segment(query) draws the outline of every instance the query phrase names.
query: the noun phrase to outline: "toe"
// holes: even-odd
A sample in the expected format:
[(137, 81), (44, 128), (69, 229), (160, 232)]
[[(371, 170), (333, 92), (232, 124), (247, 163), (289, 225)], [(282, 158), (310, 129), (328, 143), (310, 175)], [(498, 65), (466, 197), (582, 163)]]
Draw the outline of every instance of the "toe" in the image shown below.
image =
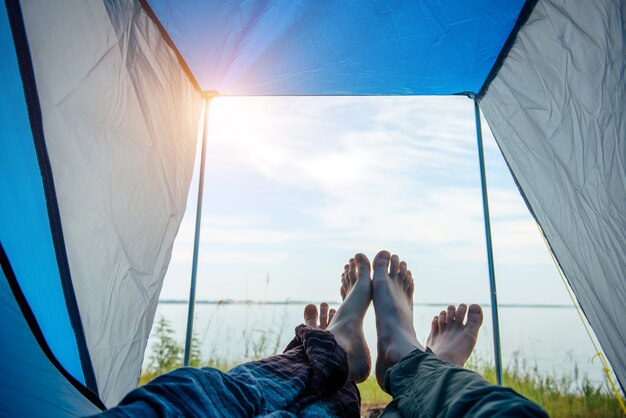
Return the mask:
[(456, 314), (455, 319), (458, 324), (461, 325), (463, 324), (467, 310), (467, 305), (462, 303), (458, 307), (456, 311)]
[(439, 333), (439, 316), (435, 316), (431, 322), (431, 335), (433, 335), (433, 336)]
[(328, 320), (329, 324), (331, 323), (333, 319), (336, 314), (336, 309), (330, 309), (329, 311), (329, 315)]
[(358, 253), (355, 257), (357, 268), (357, 280), (370, 280), (370, 263), (368, 259), (364, 254)]
[(394, 254), (394, 255), (391, 256), (391, 260), (389, 270), (389, 275), (393, 278), (398, 276), (398, 272), (400, 261), (398, 256)]
[(482, 324), (483, 320), (483, 315), (482, 308), (478, 304), (473, 304), (469, 306), (467, 315), (468, 319), (467, 320), (467, 327), (471, 330), (477, 332)]
[(407, 271), (406, 277), (404, 283), (404, 287), (406, 291), (409, 304), (413, 307), (413, 305), (414, 283), (411, 271)]
[(374, 258), (373, 263), (374, 276), (381, 276), (388, 275), (388, 269), (391, 256), (389, 252), (385, 250), (381, 250)]
[(354, 258), (351, 258), (349, 261), (348, 278), (349, 284), (352, 285), (356, 282), (357, 275), (357, 271), (356, 263)]
[(406, 280), (408, 268), (407, 265), (407, 263), (403, 261), (401, 261), (399, 265), (399, 276), (400, 280)]
[(454, 323), (455, 323), (455, 321), (456, 307), (453, 305), (449, 305), (447, 309), (447, 324), (450, 325)]
[(326, 329), (328, 325), (328, 321), (329, 305), (325, 302), (320, 304), (320, 314), (319, 318), (320, 328), (325, 329)]
[(340, 292), (342, 299), (343, 300), (347, 294), (347, 291), (349, 287), (349, 280), (347, 276), (347, 273), (343, 273), (341, 281)]
[(413, 303), (414, 285), (412, 281), (411, 281), (407, 289), (407, 294), (408, 302), (411, 307), (413, 307)]
[(441, 311), (438, 317), (438, 319), (440, 331), (443, 331), (446, 327), (446, 318), (447, 314), (446, 311)]
[(404, 284), (404, 289), (408, 289), (407, 290), (412, 286), (413, 286), (413, 280), (411, 271), (407, 271), (403, 284)]
[(316, 328), (317, 326), (318, 313), (317, 308), (314, 304), (307, 304), (304, 310), (304, 320), (306, 325), (313, 328)]

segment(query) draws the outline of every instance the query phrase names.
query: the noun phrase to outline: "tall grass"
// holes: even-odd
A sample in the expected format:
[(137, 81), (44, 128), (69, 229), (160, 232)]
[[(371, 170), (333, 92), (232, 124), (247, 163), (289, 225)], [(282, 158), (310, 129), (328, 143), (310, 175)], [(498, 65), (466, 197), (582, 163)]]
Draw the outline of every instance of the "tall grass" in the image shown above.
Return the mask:
[[(503, 372), (503, 385), (511, 388), (539, 405), (552, 417), (590, 418), (595, 417), (617, 418), (624, 417), (614, 394), (607, 385), (603, 385), (592, 382), (588, 377), (580, 375), (578, 368), (574, 363), (572, 371), (561, 374), (543, 372), (535, 365), (531, 365), (520, 353), (516, 353), (510, 365)], [(362, 399), (362, 405), (364, 409), (382, 409), (392, 398), (380, 389), (373, 375), (368, 380), (358, 385)], [(485, 358), (472, 358), (466, 366), (482, 375), (486, 379), (495, 385), (496, 381), (495, 369)], [(375, 413), (367, 416), (378, 416)]]
[[(565, 372), (561, 374), (547, 373), (532, 365), (519, 352), (510, 364), (503, 372), (503, 383), (541, 406), (552, 417), (569, 417), (576, 418), (600, 417), (615, 418), (624, 417), (614, 395), (606, 385), (596, 384), (585, 376), (581, 376), (576, 365), (572, 365), (571, 372)], [(213, 354), (205, 359), (199, 349), (201, 342), (198, 335), (194, 333), (190, 355), (190, 367), (211, 367), (225, 371), (242, 362), (254, 360), (281, 352), (281, 330), (285, 329), (284, 324), (280, 324), (278, 331), (264, 332), (257, 330), (242, 332), (241, 342), (244, 346), (244, 357), (237, 362), (225, 360)], [(160, 316), (153, 331), (154, 339), (147, 369), (143, 371), (138, 385), (143, 385), (158, 376), (183, 365), (183, 344), (177, 341), (171, 325), (167, 319)], [(366, 381), (358, 385), (361, 395), (363, 412), (370, 411), (366, 416), (377, 416), (378, 413), (392, 398), (380, 389), (374, 376), (370, 376)], [(486, 359), (472, 357), (467, 367), (477, 372), (489, 381), (496, 384), (495, 370)]]
[[(510, 387), (519, 393), (543, 407), (551, 417), (570, 417), (574, 418), (593, 417), (624, 417), (614, 393), (607, 384), (599, 384), (592, 381), (586, 376), (581, 376), (577, 365), (566, 361), (571, 369), (565, 370), (560, 373), (555, 372), (549, 373), (539, 370), (538, 366), (530, 363), (519, 353), (515, 354), (510, 365), (503, 372), (503, 385)], [(496, 380), (495, 369), (484, 359), (470, 359), (468, 367), (478, 372), (487, 380), (495, 384)]]

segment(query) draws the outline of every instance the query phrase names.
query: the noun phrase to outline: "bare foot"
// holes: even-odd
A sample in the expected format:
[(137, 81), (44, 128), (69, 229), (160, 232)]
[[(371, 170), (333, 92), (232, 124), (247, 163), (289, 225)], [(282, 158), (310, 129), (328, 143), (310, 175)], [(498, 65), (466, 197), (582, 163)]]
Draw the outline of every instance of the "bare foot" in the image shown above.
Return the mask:
[[(457, 309), (452, 305), (433, 318), (431, 326), (431, 331), (427, 341), (427, 346), (440, 358), (458, 366), (463, 367), (473, 350), (476, 344), (478, 332), (483, 320), (483, 314), (482, 309), (479, 305), (473, 304), (469, 306), (469, 311), (466, 304), (460, 304)], [(465, 317), (467, 311), (467, 323), (463, 324)]]
[(411, 273), (407, 269), (406, 263), (400, 261), (397, 255), (391, 256), (388, 251), (381, 251), (374, 257), (372, 286), (373, 292), (373, 301), (376, 314), (376, 322), (378, 342), (378, 356), (376, 364), (376, 376), (379, 386), (384, 389), (384, 375), (387, 370), (410, 353), (416, 349), (424, 350), (423, 346), (418, 342), (413, 325), (412, 300), (414, 285)]
[(308, 304), (305, 308), (304, 312), (304, 316), (305, 324), (311, 328), (315, 328), (326, 329), (336, 313), (336, 309), (329, 309), (329, 305), (325, 302), (320, 304), (320, 312), (319, 317), (317, 307), (313, 304)]
[[(349, 364), (349, 378), (358, 383), (367, 379), (371, 369), (371, 361), (370, 354), (363, 331), (363, 319), (371, 301), (372, 289), (370, 275), (370, 262), (364, 254), (356, 254), (344, 268), (342, 276), (342, 285), (340, 291), (343, 302), (334, 314), (330, 311), (328, 317), (330, 318), (326, 329), (334, 334), (337, 343), (347, 352)], [(308, 305), (305, 309), (305, 321), (308, 325), (316, 322), (313, 320), (315, 305)], [(324, 317), (329, 305), (323, 304), (320, 307), (320, 327), (324, 328)]]

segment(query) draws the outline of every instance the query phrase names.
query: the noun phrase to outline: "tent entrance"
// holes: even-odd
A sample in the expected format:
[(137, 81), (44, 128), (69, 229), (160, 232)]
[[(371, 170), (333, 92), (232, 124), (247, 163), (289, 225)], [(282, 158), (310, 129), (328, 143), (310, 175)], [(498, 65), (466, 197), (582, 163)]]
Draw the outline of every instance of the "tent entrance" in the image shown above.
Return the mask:
[[(484, 248), (484, 214), (479, 160), (476, 155), (475, 110), (472, 101), (462, 97), (364, 97), (257, 97), (253, 98), (217, 97), (211, 103), (207, 136), (207, 158), (203, 226), (199, 254), (208, 254), (198, 261), (199, 299), (244, 301), (250, 299), (274, 301), (287, 298), (306, 300), (292, 284), (292, 293), (272, 292), (285, 283), (285, 277), (298, 274), (292, 267), (278, 268), (281, 253), (295, 242), (316, 240), (310, 237), (314, 220), (320, 219), (337, 226), (331, 215), (340, 210), (362, 217), (364, 223), (377, 224), (386, 222), (385, 212), (392, 219), (424, 218), (407, 230), (422, 230), (414, 247), (406, 244), (411, 238), (401, 238), (399, 254), (413, 253), (418, 272), (424, 267), (424, 281), (433, 276), (434, 287), (443, 286), (452, 277), (452, 288), (475, 287), (481, 291), (468, 295), (459, 291), (446, 300), (444, 292), (427, 294), (420, 302), (452, 303), (477, 301), (489, 306), (488, 267), (485, 263), (485, 251), (478, 255), (475, 248)], [(535, 243), (530, 258), (545, 250), (528, 213), (493, 140), (489, 134), (488, 159), (495, 162), (492, 185), (496, 197), (497, 243), (512, 240)], [(393, 203), (379, 205), (374, 192), (376, 184), (410, 183), (414, 185), (403, 192), (412, 199), (394, 199), (402, 205), (417, 205), (409, 215), (403, 210), (396, 214)], [(359, 240), (358, 234), (351, 238), (352, 249), (348, 250), (338, 232), (329, 233), (339, 242), (328, 241), (331, 247), (344, 246), (342, 252), (361, 251), (359, 245), (371, 246), (363, 250), (370, 258), (387, 243), (394, 250), (392, 233), (376, 242), (373, 234)], [(369, 191), (354, 202), (334, 206), (327, 203), (340, 186), (350, 191), (357, 189), (359, 173), (378, 170), (376, 175), (367, 175), (363, 187)], [(197, 200), (191, 197), (180, 234), (186, 233), (186, 264), (192, 260), (193, 237), (188, 234), (196, 227)], [(186, 299), (186, 295), (172, 290), (167, 276), (162, 299)], [(449, 258), (461, 257), (461, 262), (449, 271), (445, 270), (447, 246), (453, 249)], [(519, 289), (504, 288), (505, 304), (529, 302), (511, 297)], [(526, 272), (516, 272), (513, 280), (526, 280), (541, 268), (532, 265)], [(296, 219), (301, 210), (298, 200), (320, 213), (314, 216), (308, 214)], [(176, 247), (170, 270), (183, 275), (180, 261)], [(328, 287), (334, 291), (336, 274), (329, 267), (323, 275), (329, 276)], [(513, 269), (510, 256), (505, 255), (502, 268), (509, 277)], [(360, 213), (358, 208), (373, 204), (380, 213)], [(509, 248), (515, 243), (503, 242), (504, 251), (520, 254), (523, 248)], [(230, 273), (230, 263), (244, 265), (242, 272)], [(522, 223), (526, 224), (530, 238), (515, 230)], [(502, 214), (502, 208), (513, 205), (519, 208), (511, 214)], [(302, 278), (298, 286), (307, 285), (316, 278)], [(269, 297), (265, 285), (268, 271), (271, 279)], [(278, 206), (283, 198), (284, 206), (298, 209), (287, 212)], [(463, 230), (462, 237), (453, 237), (455, 226)], [(545, 271), (553, 271), (544, 253)], [(461, 255), (463, 247), (472, 249), (472, 255)], [(492, 341), (493, 326), (483, 341)], [(399, 163), (379, 165), (389, 159), (397, 159)], [(198, 190), (198, 180), (194, 178), (191, 190)], [(394, 186), (389, 186), (401, 196), (403, 190)], [(239, 224), (232, 218), (238, 216), (245, 220)], [(393, 230), (402, 230), (400, 224), (389, 227)], [(238, 284), (239, 290), (232, 290), (230, 283)], [(438, 249), (428, 248), (430, 239)], [(280, 197), (275, 189), (285, 187)], [(462, 269), (463, 262), (475, 267)], [(257, 251), (253, 261), (245, 259)], [(402, 114), (395, 119), (393, 128), (393, 113)], [(355, 124), (355, 114), (363, 115)], [(455, 213), (467, 209), (468, 215)], [(228, 284), (220, 281), (229, 275)], [(323, 260), (324, 252), (314, 258)], [(502, 221), (511, 216), (514, 222)], [(244, 114), (249, 122), (241, 122)], [(314, 196), (306, 201), (308, 192)], [(419, 195), (428, 196), (420, 202)]]

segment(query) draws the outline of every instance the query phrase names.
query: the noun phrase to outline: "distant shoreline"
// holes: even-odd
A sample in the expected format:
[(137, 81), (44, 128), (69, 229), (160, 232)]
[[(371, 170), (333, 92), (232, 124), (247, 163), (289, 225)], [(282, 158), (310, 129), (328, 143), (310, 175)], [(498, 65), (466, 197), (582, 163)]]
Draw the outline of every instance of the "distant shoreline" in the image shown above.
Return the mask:
[[(241, 300), (196, 300), (196, 305), (305, 305), (312, 302), (308, 301), (289, 300), (283, 301), (269, 301)], [(508, 304), (498, 304), (498, 308), (546, 308), (569, 309), (574, 309), (575, 307), (571, 305), (549, 304), (526, 304), (522, 303), (518, 304)], [(165, 300), (159, 300), (158, 304), (174, 304), (172, 305), (182, 304), (187, 305), (189, 301), (185, 300), (163, 299)], [(449, 303), (414, 303), (414, 306), (423, 306), (436, 307), (447, 306)], [(342, 302), (334, 301), (329, 301), (329, 305), (338, 305)], [(486, 302), (480, 305), (486, 308), (490, 308), (492, 306)]]

